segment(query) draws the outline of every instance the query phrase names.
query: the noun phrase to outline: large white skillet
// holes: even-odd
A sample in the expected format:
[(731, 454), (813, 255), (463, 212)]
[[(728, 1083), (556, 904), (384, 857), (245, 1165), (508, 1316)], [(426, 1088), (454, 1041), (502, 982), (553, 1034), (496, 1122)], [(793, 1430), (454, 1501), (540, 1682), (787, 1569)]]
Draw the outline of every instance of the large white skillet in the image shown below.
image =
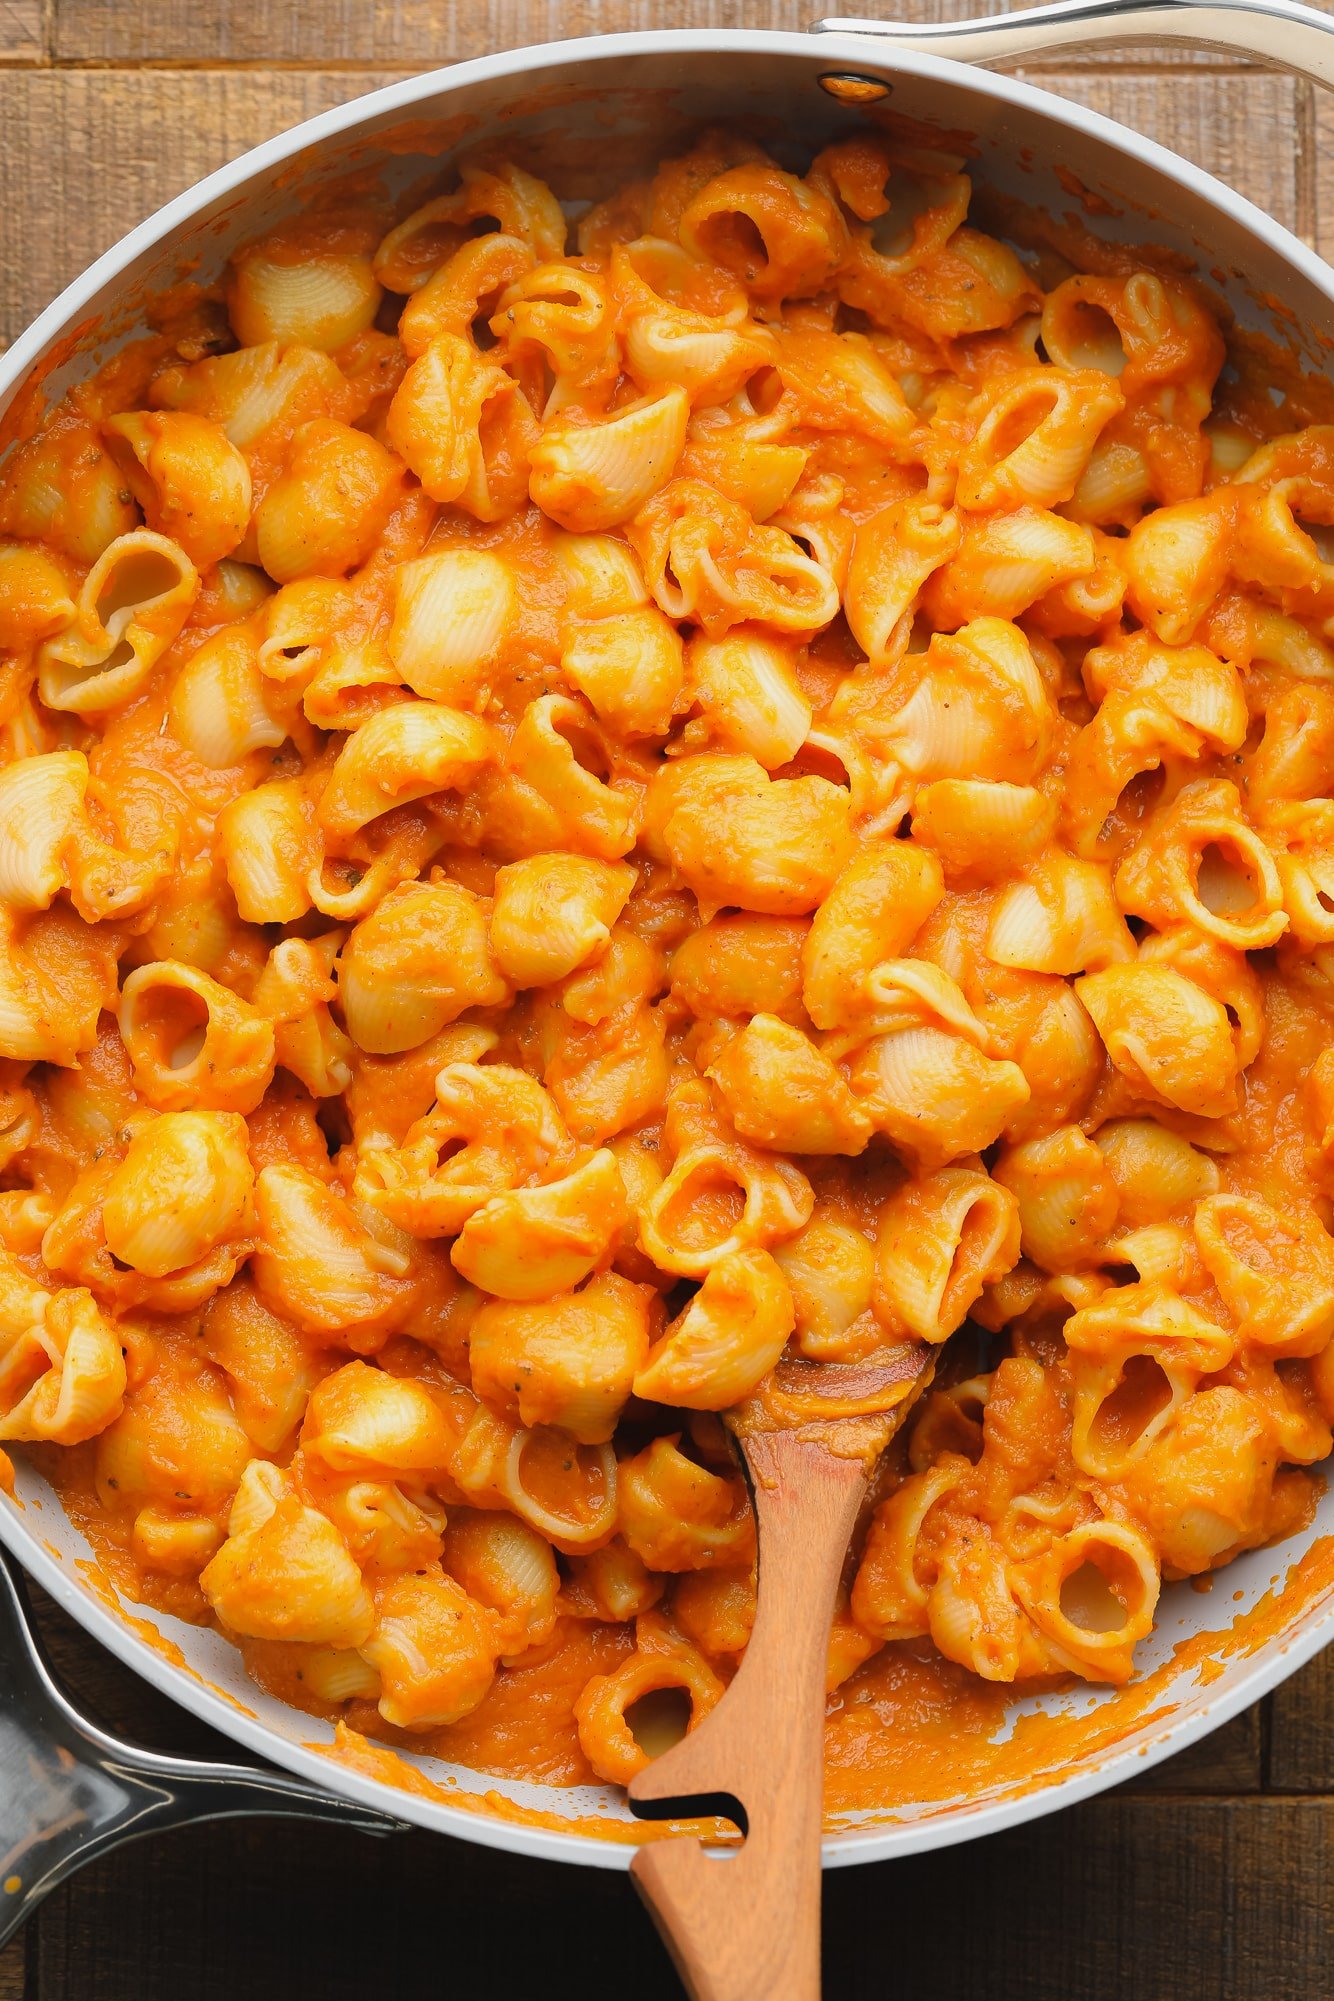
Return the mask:
[[(1079, 210), (1075, 182), (1096, 199), (1084, 221), (1102, 235), (1179, 250), (1227, 296), (1238, 323), (1296, 345), (1307, 367), (1327, 367), (1334, 331), (1334, 271), (1270, 218), (1194, 166), (1114, 122), (1023, 83), (963, 66), (1146, 39), (1224, 48), (1334, 84), (1334, 23), (1292, 0), (1067, 0), (1006, 18), (910, 28), (871, 22), (831, 22), (818, 35), (709, 31), (614, 36), (512, 51), (393, 86), (315, 118), (226, 166), (133, 231), (64, 292), (0, 360), (0, 417), (40, 363), (47, 397), (57, 397), (139, 327), (141, 301), (196, 261), (201, 279), (217, 274), (233, 247), (300, 208), (311, 190), (354, 169), (381, 173), (392, 187), (415, 185), (463, 147), (500, 139), (568, 196), (592, 197), (653, 161), (703, 123), (751, 121), (773, 149), (796, 162), (867, 117), (855, 100), (879, 102), (969, 148), (976, 182), (1062, 214)], [(44, 1481), (20, 1464), (16, 1498), (0, 1497), (0, 1544), (92, 1635), (155, 1686), (282, 1773), (226, 1775), (235, 1791), (170, 1760), (138, 1768), (127, 1748), (79, 1733), (3, 1637), (17, 1604), (0, 1576), (0, 1937), (45, 1886), (126, 1831), (216, 1811), (301, 1810), (383, 1813), (502, 1849), (610, 1868), (626, 1868), (633, 1849), (580, 1828), (630, 1818), (609, 1788), (566, 1790), (503, 1781), (423, 1758), (437, 1791), (407, 1791), (329, 1760), (328, 1727), (265, 1696), (243, 1675), (237, 1654), (215, 1634), (112, 1603), (79, 1566), (91, 1554)], [(1044, 1704), (1080, 1714), (1107, 1705), (1105, 1740), (1023, 1786), (1006, 1775), (1003, 1749), (989, 1794), (866, 1819), (829, 1834), (824, 1858), (832, 1866), (907, 1854), (992, 1832), (1087, 1797), (1198, 1739), (1254, 1701), (1334, 1638), (1334, 1589), (1292, 1589), (1256, 1644), (1220, 1644), (1207, 1682), (1194, 1667), (1168, 1668), (1166, 1686), (1115, 1743), (1119, 1696), (1084, 1692)], [(1158, 1634), (1142, 1651), (1147, 1668), (1169, 1663), (1181, 1641), (1228, 1624), (1286, 1581), (1297, 1560), (1334, 1529), (1334, 1490), (1308, 1533), (1233, 1564), (1212, 1597), (1178, 1586), (1163, 1593)], [(145, 1638), (145, 1617), (169, 1645)], [(61, 1739), (64, 1758), (40, 1754)]]

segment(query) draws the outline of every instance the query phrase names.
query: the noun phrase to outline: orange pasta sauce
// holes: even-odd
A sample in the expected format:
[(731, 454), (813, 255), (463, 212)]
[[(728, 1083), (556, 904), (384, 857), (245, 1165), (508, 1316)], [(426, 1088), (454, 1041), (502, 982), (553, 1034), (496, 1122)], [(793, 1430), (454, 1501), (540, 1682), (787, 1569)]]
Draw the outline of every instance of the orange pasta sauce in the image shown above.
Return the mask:
[[(1174, 1668), (1131, 1679), (1164, 1579), (1195, 1577), (1309, 1524), (1334, 1416), (1334, 648), (1334, 437), (1302, 382), (1279, 408), (1227, 356), (1219, 306), (1170, 259), (1099, 246), (1077, 223), (983, 235), (963, 163), (891, 134), (842, 141), (794, 176), (741, 136), (715, 134), (568, 224), (549, 187), (490, 156), (409, 213), (314, 213), (239, 252), (216, 295), (183, 282), (140, 339), (21, 442), (0, 491), (0, 1437), (37, 1452), (116, 1594), (228, 1633), (261, 1687), (338, 1725), (333, 1755), (383, 1776), (412, 1748), (501, 1779), (625, 1783), (651, 1752), (664, 1697), (698, 1721), (725, 1693), (753, 1619), (753, 1524), (721, 1422), (787, 1352), (818, 1363), (939, 1349), (936, 1377), (887, 1455), (849, 1560), (830, 1645), (830, 1822), (1023, 1787), (1152, 1726)], [(1012, 1688), (1057, 1691), (1073, 1679), (1130, 1687), (1094, 1713), (1006, 1719)], [(1263, 1629), (1263, 1612), (1240, 1635), (1190, 1641), (1177, 1668)], [(1312, 1553), (1291, 1588), (1327, 1591), (1326, 1557)]]

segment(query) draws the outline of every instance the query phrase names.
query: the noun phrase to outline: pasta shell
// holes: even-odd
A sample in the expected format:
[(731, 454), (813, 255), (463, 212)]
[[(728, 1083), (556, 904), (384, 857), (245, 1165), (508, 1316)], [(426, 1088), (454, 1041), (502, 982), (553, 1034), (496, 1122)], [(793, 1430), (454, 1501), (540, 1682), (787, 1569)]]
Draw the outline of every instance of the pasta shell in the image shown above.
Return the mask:
[(669, 1328), (634, 1378), (635, 1394), (650, 1401), (705, 1410), (729, 1409), (752, 1393), (781, 1356), (796, 1321), (792, 1296), (780, 1267), (766, 1252), (754, 1250), (724, 1256), (710, 1268), (699, 1291)]
[(466, 708), (481, 703), (518, 613), (518, 595), (511, 566), (489, 551), (460, 548), (445, 550), (401, 566), (396, 575), (397, 601), (387, 647), (402, 680), (420, 696)]
[[(1129, 1650), (1151, 1630), (1160, 1586), (1158, 1564), (1145, 1534), (1128, 1523), (1106, 1520), (1079, 1526), (1054, 1544), (1049, 1555), (1027, 1565), (1015, 1566), (1010, 1573), (1013, 1590), (1034, 1622), (1066, 1655), (1082, 1661), (1099, 1661), (1120, 1680), (1129, 1673)], [(1116, 1672), (1110, 1657), (1128, 1656)]]
[(739, 1134), (759, 1145), (797, 1154), (860, 1154), (871, 1136), (872, 1124), (825, 1050), (817, 1049), (799, 1028), (761, 1012), (745, 1024), (707, 1068), (708, 1077), (718, 1086)]
[(191, 412), (131, 412), (110, 418), (103, 429), (151, 528), (176, 541), (199, 570), (206, 570), (234, 552), (244, 539), (251, 514), (252, 484), (248, 463), (214, 420)]
[(116, 956), (108, 937), (61, 904), (18, 921), (0, 902), (0, 1055), (25, 1063), (46, 1062), (68, 1067), (96, 1044), (100, 1011), (115, 1004)]
[(190, 657), (173, 684), (167, 715), (175, 737), (211, 769), (224, 769), (240, 764), (254, 749), (279, 747), (288, 735), (287, 723), (277, 720), (269, 706), (265, 677), (260, 671), (257, 646), (252, 634), (244, 628), (228, 627), (213, 636)]
[(871, 1040), (849, 1063), (849, 1080), (879, 1129), (911, 1157), (930, 1167), (991, 1145), (1030, 1097), (1029, 1085), (1016, 1064), (991, 1059), (965, 1039), (930, 1025), (901, 1029)]
[(134, 1067), (136, 1087), (162, 1112), (182, 1111), (206, 1105), (217, 1111), (253, 1112), (271, 1079), (275, 1057), (273, 1025), (232, 991), (197, 968), (170, 960), (137, 967), (125, 980), (120, 996), (119, 1019), (121, 1035)]
[(725, 637), (713, 640), (700, 636), (687, 651), (689, 690), (700, 705), (725, 748), (749, 753), (770, 772), (790, 762), (804, 743), (812, 722), (812, 708), (798, 684), (790, 653), (758, 628), (734, 627)]
[(378, 1468), (397, 1473), (438, 1473), (448, 1455), (449, 1439), (443, 1416), (424, 1384), (354, 1361), (324, 1378), (311, 1396), (302, 1433), (302, 1452), (340, 1474)]
[(772, 358), (772, 342), (756, 327), (725, 327), (682, 311), (662, 310), (635, 314), (625, 331), (625, 356), (630, 373), (642, 384), (674, 383), (684, 387), (694, 402), (710, 405), (726, 402), (749, 377)]
[(1221, 1116), (1234, 1107), (1238, 1058), (1228, 1017), (1222, 1005), (1195, 982), (1167, 966), (1149, 963), (1114, 967), (1081, 979), (1075, 990), (1094, 1022), (1112, 1061), (1135, 1086), (1168, 1103), (1206, 1117)]
[(122, 1262), (151, 1277), (162, 1277), (194, 1264), (239, 1227), (247, 1215), (253, 1179), (244, 1121), (236, 1114), (209, 1112), (163, 1113), (135, 1133), (124, 1159), (110, 1178), (103, 1199), (103, 1224), (108, 1249)]
[(795, 1235), (810, 1219), (815, 1200), (809, 1181), (790, 1163), (743, 1149), (705, 1143), (681, 1152), (669, 1173), (639, 1210), (639, 1241), (646, 1254), (663, 1270), (700, 1278), (726, 1255), (755, 1246), (763, 1248)]
[(330, 1334), (349, 1327), (375, 1323), (393, 1315), (412, 1287), (350, 1205), (316, 1176), (298, 1167), (271, 1165), (262, 1169), (255, 1186), (258, 1244), (251, 1267), (260, 1297), (272, 1312), (313, 1333)]
[(201, 1588), (223, 1624), (233, 1632), (255, 1638), (350, 1647), (368, 1640), (374, 1623), (374, 1608), (344, 1539), (327, 1517), (288, 1494), (267, 1518), (241, 1535), (230, 1535), (200, 1577)]
[(592, 532), (609, 529), (629, 519), (671, 478), (685, 441), (690, 401), (684, 388), (674, 384), (593, 424), (575, 425), (558, 419), (547, 427), (530, 454), (532, 499), (543, 511), (571, 531)]
[(1110, 1263), (1127, 1265), (1134, 1270), (1140, 1282), (1181, 1283), (1188, 1265), (1188, 1234), (1182, 1225), (1164, 1222), (1145, 1225), (1110, 1239), (1106, 1247), (1106, 1256)]
[(294, 1491), (291, 1474), (269, 1461), (256, 1459), (247, 1464), (237, 1487), (228, 1517), (228, 1533), (234, 1537), (240, 1537), (261, 1526), (272, 1517), (281, 1501)]
[(1045, 1269), (1060, 1274), (1092, 1261), (1117, 1220), (1118, 1191), (1101, 1152), (1076, 1126), (1070, 1125), (1006, 1151), (992, 1169), (995, 1179), (1017, 1198), (1024, 1254)]
[(992, 721), (985, 707), (960, 696), (957, 690), (924, 678), (894, 718), (893, 731), (897, 753), (911, 773), (934, 777), (965, 776), (989, 758), (993, 736)]
[(17, 913), (47, 909), (68, 879), (65, 851), (81, 819), (88, 780), (88, 761), (80, 751), (62, 751), (17, 760), (0, 772), (0, 901)]
[(1000, 964), (1033, 972), (1069, 975), (1133, 960), (1135, 945), (1114, 898), (1109, 872), (1100, 865), (1054, 854), (1032, 868), (1027, 877), (1004, 891), (994, 906), (986, 950)]
[[(99, 1311), (90, 1293), (68, 1288), (52, 1296), (41, 1294), (42, 1308), (30, 1297), (24, 1315), (40, 1311), (40, 1324), (33, 1322), (39, 1372), (37, 1379), (6, 1411), (0, 1407), (0, 1440), (31, 1442), (46, 1440), (66, 1446), (84, 1442), (106, 1429), (120, 1414), (127, 1385), (126, 1365), (117, 1327)], [(4, 1344), (0, 1341), (0, 1395), (6, 1390)]]
[(177, 544), (148, 530), (138, 530), (113, 540), (94, 564), (80, 590), (77, 621), (66, 632), (46, 642), (39, 652), (38, 682), (42, 700), (49, 709), (96, 716), (130, 699), (141, 690), (154, 663), (177, 636), (198, 593), (201, 581), (193, 564)]
[(1072, 498), (1101, 428), (1124, 407), (1124, 397), (1113, 379), (1098, 369), (1068, 375), (1044, 366), (1006, 379), (995, 391), (983, 392), (987, 405), (975, 434), (960, 456), (958, 502), (973, 513), (1023, 502), (1052, 508)]
[(498, 1641), (494, 1619), (448, 1576), (434, 1569), (390, 1579), (378, 1589), (375, 1628), (360, 1650), (381, 1677), (380, 1714), (396, 1728), (419, 1729), (445, 1727), (470, 1713), (486, 1695), (494, 1678)]
[(913, 837), (934, 849), (953, 873), (975, 874), (985, 878), (1007, 873), (1026, 862), (1046, 843), (1055, 827), (1055, 807), (1038, 788), (1001, 781), (954, 777), (919, 786), (913, 800)]
[(606, 949), (613, 926), (638, 878), (631, 864), (602, 861), (588, 856), (537, 855), (498, 870), (490, 929), (491, 947), (505, 976), (521, 989), (547, 985), (565, 978)]
[(471, 1006), (500, 1006), (509, 996), (509, 989), (490, 952), (486, 908), (458, 883), (408, 883), (383, 898), (371, 914), (354, 929), (341, 954), (338, 972), (339, 993), (349, 1035), (360, 1048), (376, 1054), (393, 1054), (422, 1045)]
[(302, 1656), (301, 1671), (303, 1682), (318, 1702), (338, 1707), (352, 1700), (377, 1700), (382, 1685), (379, 1674), (357, 1651), (336, 1649), (329, 1647), (311, 1647)]
[(935, 1024), (965, 1038), (983, 1051), (990, 1051), (990, 1037), (955, 981), (932, 961), (908, 958), (887, 960), (876, 967), (866, 978), (865, 999), (873, 1010), (876, 1032), (922, 1024)]
[(236, 261), (227, 290), (228, 311), (238, 338), (245, 348), (271, 341), (296, 343), (332, 354), (372, 325), (382, 295), (368, 256), (324, 253), (295, 259), (266, 256), (262, 246), (242, 254)]
[(513, 236), (499, 232), (465, 240), (420, 288), (413, 291), (399, 319), (398, 335), (406, 354), (415, 359), (443, 335), (465, 337), (498, 294), (534, 268), (536, 260), (532, 247)]
[(617, 1273), (601, 1273), (579, 1291), (536, 1302), (487, 1301), (478, 1314), (469, 1335), (473, 1390), (493, 1407), (526, 1426), (556, 1425), (585, 1445), (609, 1440), (649, 1346), (649, 1300), (642, 1291)]
[(907, 642), (907, 622), (920, 590), (934, 571), (956, 554), (961, 536), (958, 516), (933, 502), (912, 498), (893, 503), (857, 528), (844, 590), (844, 608), (852, 633), (873, 665), (889, 661)]
[(0, 543), (0, 646), (11, 652), (22, 652), (67, 627), (77, 614), (65, 575), (53, 558), (41, 549), (19, 543)]
[(542, 1188), (513, 1190), (493, 1197), (468, 1220), (452, 1247), (451, 1259), (461, 1275), (488, 1293), (509, 1300), (547, 1299), (580, 1283), (605, 1256), (627, 1222), (626, 1194), (614, 1154), (602, 1148), (580, 1167)]
[(1131, 525), (1150, 496), (1152, 487), (1148, 464), (1139, 448), (1122, 441), (1098, 440), (1077, 483), (1069, 512), (1078, 521), (1110, 527)]
[(374, 259), (377, 274), (390, 291), (414, 293), (468, 232), (468, 224), (488, 220), (499, 223), (501, 233), (522, 239), (543, 263), (563, 256), (568, 232), (566, 217), (557, 199), (542, 180), (507, 161), (493, 169), (467, 160), (460, 167), (460, 185), (453, 193), (433, 199), (412, 213), (383, 239)]
[(1187, 1370), (1198, 1376), (1226, 1368), (1236, 1348), (1236, 1336), (1209, 1318), (1168, 1286), (1154, 1282), (1112, 1288), (1070, 1315), (1063, 1330), (1068, 1348), (1079, 1353), (1106, 1356), (1131, 1346), (1149, 1351), (1166, 1367)]
[(567, 615), (577, 619), (604, 619), (648, 605), (649, 596), (635, 552), (617, 536), (609, 534), (559, 534), (552, 537), (553, 556), (566, 592), (565, 606)]
[(939, 1343), (958, 1327), (987, 1284), (1004, 1275), (1017, 1261), (1019, 1253), (1019, 1205), (1013, 1193), (979, 1169), (948, 1167), (911, 1184), (882, 1209), (877, 1236), (876, 1316), (890, 1334)]
[[(689, 1729), (693, 1729), (718, 1704), (725, 1686), (701, 1656), (678, 1640), (669, 1651), (637, 1650), (610, 1675), (592, 1678), (574, 1704), (581, 1748), (598, 1777), (610, 1784), (628, 1785), (638, 1772), (686, 1733), (664, 1719), (656, 1732), (646, 1729), (645, 1702), (655, 1694), (678, 1689), (689, 1699)], [(627, 1720), (626, 1711), (640, 1704), (634, 1731)]]
[(926, 1607), (930, 1635), (942, 1654), (989, 1681), (1012, 1682), (1018, 1672), (1022, 1639), (1021, 1617), (1011, 1595), (1004, 1555), (986, 1530), (968, 1541), (966, 1559), (953, 1543), (947, 1545)]
[(493, 737), (486, 724), (459, 711), (419, 701), (381, 710), (345, 741), (318, 805), (317, 816), (327, 835), (343, 840), (391, 809), (448, 789), (463, 789), (493, 754)]
[(308, 879), (318, 863), (321, 845), (306, 788), (300, 779), (276, 780), (239, 795), (217, 817), (217, 845), (240, 916), (250, 923), (293, 923), (305, 915), (312, 903)]
[(1221, 1175), (1214, 1161), (1181, 1136), (1151, 1119), (1115, 1120), (1099, 1128), (1094, 1137), (1117, 1188), (1121, 1223), (1136, 1229), (1187, 1209), (1219, 1188)]
[(611, 1444), (575, 1447), (574, 1452), (560, 1433), (540, 1429), (515, 1433), (499, 1473), (499, 1486), (511, 1511), (565, 1554), (579, 1553), (609, 1539), (615, 1528), (617, 1515), (618, 1469), (616, 1455)]
[(871, 1523), (851, 1595), (851, 1611), (860, 1627), (884, 1639), (920, 1636), (928, 1630), (926, 1612), (932, 1578), (924, 1563), (919, 1561), (919, 1544), (928, 1516), (960, 1483), (963, 1470), (957, 1462), (946, 1462), (907, 1479), (877, 1510)]
[(620, 1529), (630, 1550), (655, 1571), (681, 1573), (718, 1568), (747, 1570), (753, 1561), (755, 1546), (754, 1521), (745, 1487), (739, 1476), (728, 1477), (711, 1471), (679, 1451), (679, 1436), (659, 1436), (639, 1453), (620, 1462)]

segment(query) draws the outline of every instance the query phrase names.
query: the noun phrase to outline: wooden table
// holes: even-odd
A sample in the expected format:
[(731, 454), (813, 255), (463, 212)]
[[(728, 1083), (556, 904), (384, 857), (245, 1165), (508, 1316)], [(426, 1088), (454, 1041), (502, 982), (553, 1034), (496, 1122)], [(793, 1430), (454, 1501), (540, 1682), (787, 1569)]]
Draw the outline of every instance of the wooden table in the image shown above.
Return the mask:
[[(844, 2001), (901, 1993), (922, 2001), (965, 1995), (999, 2001), (1311, 2001), (1334, 1994), (1329, 1910), (1334, 1900), (1334, 1655), (1216, 1735), (1136, 1785), (1013, 1833), (902, 1864), (834, 1873), (826, 1894), (827, 1993)], [(452, 1995), (478, 2001), (629, 1990), (638, 2001), (671, 2001), (679, 1992), (647, 1921), (622, 1877), (521, 1860), (417, 1832), (385, 1844), (295, 1824), (250, 1824), (187, 1832), (110, 1857), (52, 1898), (24, 1937), (0, 1954), (0, 2001), (356, 2001)], [(98, 252), (164, 200), (251, 144), (316, 111), (412, 70), (560, 35), (685, 24), (803, 27), (815, 0), (0, 0), (0, 341), (9, 339)], [(1238, 188), (1329, 256), (1334, 249), (1334, 105), (1305, 84), (1209, 59), (1105, 59), (1080, 71), (1044, 69), (1042, 83), (1149, 133)], [(45, 1625), (69, 1682), (114, 1726), (165, 1748), (229, 1749), (143, 1686), (48, 1606)], [(916, 13), (978, 11), (974, 0), (917, 0)], [(548, 1970), (562, 1961), (579, 1972), (557, 1985)]]

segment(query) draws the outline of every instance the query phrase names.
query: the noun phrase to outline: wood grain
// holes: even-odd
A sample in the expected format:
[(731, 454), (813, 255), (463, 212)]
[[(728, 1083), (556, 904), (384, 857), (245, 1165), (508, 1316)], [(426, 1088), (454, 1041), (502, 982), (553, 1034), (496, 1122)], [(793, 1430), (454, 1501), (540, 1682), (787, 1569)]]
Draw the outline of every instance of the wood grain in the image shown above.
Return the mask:
[[(370, 5), (351, 0), (298, 0), (291, 6), (278, 0), (161, 0), (149, 15), (115, 0), (60, 0), (55, 51), (59, 61), (230, 61), (301, 62), (318, 49), (318, 60), (436, 65), (544, 40), (613, 32), (685, 27), (762, 28), (802, 33), (820, 13), (925, 20), (1004, 11), (1003, 0), (921, 0), (902, 8), (880, 0), (742, 0), (484, 0), (443, 12), (427, 0), (372, 0)], [(1217, 63), (1225, 59), (1175, 52), (1155, 55), (1162, 65)]]
[(44, 11), (41, 0), (0, 0), (0, 64), (37, 62), (45, 57)]
[(1312, 240), (1322, 256), (1334, 262), (1334, 92), (1312, 90), (1306, 132), (1298, 135), (1304, 157), (1309, 160), (1316, 217)]
[[(152, 210), (220, 164), (273, 133), (387, 80), (384, 71), (315, 69), (269, 72), (238, 70), (54, 70), (0, 73), (0, 262), (8, 277), (0, 307), (0, 340), (10, 341), (50, 299), (97, 255)], [(1042, 71), (1043, 85), (1146, 131), (1258, 201), (1287, 226), (1309, 236), (1315, 233), (1314, 197), (1307, 191), (1301, 149), (1272, 139), (1297, 129), (1298, 85), (1274, 76), (1179, 70), (1171, 79), (1106, 68), (1096, 74)]]
[(25, 1937), (21, 1935), (0, 1952), (0, 2001), (24, 2001), (26, 1970)]
[[(1157, 1801), (1116, 1796), (944, 1856), (920, 1856), (889, 1868), (833, 1873), (826, 1890), (826, 1936), (857, 1941), (838, 1967), (837, 2001), (882, 2001), (887, 1988), (883, 1938), (893, 1925), (894, 1989), (925, 2001), (972, 1994), (1003, 2001), (1040, 1996), (1061, 2001), (1257, 2001), (1313, 2001), (1330, 1993), (1328, 1898), (1334, 1826), (1330, 1803), (1310, 1801)], [(880, 1945), (867, 1941), (867, 1913), (883, 1912)]]
[(1203, 1739), (1151, 1769), (1142, 1777), (1126, 1782), (1120, 1791), (1128, 1796), (1144, 1794), (1207, 1794), (1244, 1795), (1259, 1792), (1265, 1785), (1263, 1705), (1257, 1705)]
[[(509, 2001), (549, 1991), (554, 1952), (577, 1949), (583, 1993), (632, 1982), (636, 2001), (679, 2001), (679, 1988), (622, 1879), (508, 1858), (421, 1835), (384, 1847), (318, 1829), (288, 1845), (254, 1827), (180, 1833), (170, 1855), (127, 1852), (97, 1867), (47, 1909), (34, 2001), (282, 2001), (316, 1992), (331, 2001), (374, 1993), (415, 1999), (440, 1992), (440, 1967), (467, 2001)], [(893, 1923), (895, 1989), (929, 2001), (976, 1993), (992, 2001), (1107, 2001), (1110, 1995), (1137, 2001), (1317, 2001), (1329, 1991), (1326, 1899), (1333, 1818), (1324, 1802), (1181, 1803), (1113, 1800), (959, 1851), (831, 1875), (826, 1891), (826, 1992), (837, 2001), (884, 2001), (887, 1933)], [(330, 1924), (355, 1885), (355, 1921)]]
[(1277, 1792), (1306, 1793), (1334, 1793), (1334, 1650), (1312, 1661), (1270, 1697), (1270, 1743), (1265, 1779), (1266, 1787)]
[(752, 1478), (759, 1552), (758, 1612), (742, 1666), (726, 1698), (693, 1732), (647, 1768), (630, 1784), (632, 1802), (660, 1802), (720, 1793), (740, 1801), (748, 1831), (740, 1853), (720, 1861), (689, 1836), (653, 1843), (635, 1856), (633, 1878), (675, 1959), (692, 2001), (819, 2001), (824, 1686), (834, 1599), (847, 1545), (873, 1463), (835, 1454), (794, 1431), (741, 1437)]
[[(761, 28), (801, 32), (821, 13), (860, 13), (885, 19), (900, 10), (868, 0), (861, 4), (814, 0), (480, 0), (443, 10), (431, 0), (294, 0), (160, 0), (150, 14), (116, 0), (62, 0), (57, 15), (56, 54), (60, 61), (224, 60), (303, 61), (318, 49), (320, 61), (436, 65), (536, 42), (614, 32), (688, 27)], [(916, 19), (946, 19), (952, 14), (1002, 12), (1001, 0), (979, 0), (962, 8), (956, 0), (918, 0), (904, 11)]]

